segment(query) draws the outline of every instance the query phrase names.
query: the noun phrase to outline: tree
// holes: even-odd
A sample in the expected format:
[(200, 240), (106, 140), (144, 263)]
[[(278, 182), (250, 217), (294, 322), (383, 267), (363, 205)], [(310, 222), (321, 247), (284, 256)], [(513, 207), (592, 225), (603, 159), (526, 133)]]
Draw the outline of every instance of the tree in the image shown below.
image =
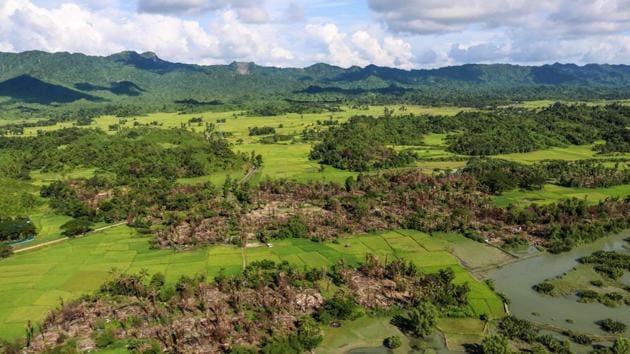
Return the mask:
[(78, 235), (84, 234), (92, 230), (92, 223), (88, 219), (84, 218), (77, 219), (73, 219), (65, 223), (59, 227), (63, 230), (62, 234), (69, 237), (74, 237)]
[(504, 336), (500, 335), (493, 335), (488, 337), (484, 338), (481, 344), (483, 354), (505, 354), (509, 353), (507, 340)]
[(392, 319), (392, 323), (404, 331), (408, 332), (417, 337), (424, 337), (430, 335), (435, 329), (437, 322), (438, 311), (433, 304), (426, 302), (422, 302), (411, 310), (404, 316), (399, 314)]
[(399, 336), (395, 335), (385, 338), (383, 342), (384, 346), (390, 349), (394, 349), (399, 348), (402, 344), (401, 339)]
[(306, 351), (310, 351), (314, 349), (322, 342), (323, 338), (321, 331), (318, 325), (312, 317), (304, 317), (298, 321), (298, 329), (297, 334), (300, 342), (302, 346)]

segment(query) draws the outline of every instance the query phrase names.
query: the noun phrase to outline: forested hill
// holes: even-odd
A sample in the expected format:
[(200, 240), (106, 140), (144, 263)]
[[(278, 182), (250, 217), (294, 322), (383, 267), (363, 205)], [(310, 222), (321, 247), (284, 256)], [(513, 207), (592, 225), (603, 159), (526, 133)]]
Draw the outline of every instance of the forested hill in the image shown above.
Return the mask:
[(325, 64), (317, 64), (304, 68), (280, 68), (259, 66), (253, 63), (240, 63), (206, 66), (168, 62), (151, 53), (124, 52), (105, 57), (88, 56), (80, 54), (33, 52), (20, 53), (0, 53), (0, 105), (7, 107), (26, 104), (41, 105), (77, 103), (94, 105), (115, 102), (158, 102), (162, 104), (238, 104), (272, 98), (302, 101), (333, 101), (350, 99), (368, 101), (398, 100), (426, 104), (454, 104), (548, 98), (553, 99), (630, 98), (630, 65), (591, 65), (558, 64), (539, 66), (524, 66), (501, 64), (486, 65), (472, 64), (425, 70), (405, 70), (375, 66), (342, 68)]

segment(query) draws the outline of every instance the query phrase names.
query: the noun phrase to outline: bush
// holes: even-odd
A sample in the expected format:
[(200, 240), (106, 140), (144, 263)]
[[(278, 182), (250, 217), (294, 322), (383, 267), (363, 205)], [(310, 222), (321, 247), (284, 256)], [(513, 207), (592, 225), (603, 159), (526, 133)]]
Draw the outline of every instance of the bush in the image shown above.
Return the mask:
[(508, 344), (507, 340), (504, 336), (500, 335), (495, 335), (488, 337), (484, 338), (481, 344), (482, 354), (505, 354), (509, 353), (508, 348)]
[(262, 126), (264, 127), (252, 127), (248, 129), (249, 131), (249, 135), (252, 136), (264, 135), (275, 134), (275, 128), (266, 126)]
[(554, 285), (550, 283), (546, 282), (545, 282), (534, 285), (532, 288), (537, 292), (549, 295), (554, 289)]
[(112, 328), (106, 327), (95, 337), (95, 343), (98, 348), (104, 348), (112, 344), (116, 339), (114, 331)]
[(338, 294), (333, 297), (332, 299), (326, 300), (320, 309), (318, 314), (318, 318), (322, 322), (329, 322), (325, 320), (327, 319), (346, 320), (355, 318), (358, 314), (358, 305), (352, 297)]
[(606, 320), (601, 320), (596, 322), (602, 330), (603, 330), (610, 333), (617, 334), (622, 333), (626, 330), (627, 326), (624, 323), (610, 319), (604, 319)]
[(591, 284), (592, 285), (598, 287), (602, 287), (603, 285), (603, 281), (601, 280), (594, 280), (590, 282)]
[(422, 302), (410, 311), (408, 311), (406, 315), (397, 315), (392, 320), (392, 324), (393, 324), (402, 330), (411, 334), (417, 337), (424, 337), (434, 332), (437, 322), (438, 311), (433, 304), (426, 302)]
[(308, 236), (308, 229), (306, 225), (299, 217), (291, 217), (286, 224), (281, 226), (277, 232), (276, 237), (281, 239), (288, 238), (303, 238)]
[(401, 338), (399, 336), (395, 335), (391, 336), (384, 339), (383, 344), (386, 347), (390, 349), (394, 349), (399, 348), (402, 344)]

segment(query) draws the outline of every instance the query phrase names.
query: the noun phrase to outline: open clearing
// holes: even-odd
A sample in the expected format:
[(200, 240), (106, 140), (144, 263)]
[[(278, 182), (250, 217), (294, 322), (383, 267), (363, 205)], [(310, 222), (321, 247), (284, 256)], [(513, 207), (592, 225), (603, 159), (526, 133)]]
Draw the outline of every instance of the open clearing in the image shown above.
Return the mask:
[(498, 206), (504, 207), (512, 203), (517, 204), (526, 205), (534, 202), (541, 204), (556, 202), (561, 199), (571, 198), (586, 199), (587, 202), (593, 204), (610, 197), (624, 197), (630, 195), (630, 185), (622, 185), (605, 188), (576, 188), (564, 187), (551, 184), (547, 184), (540, 190), (529, 191), (523, 190), (516, 190), (505, 192), (501, 195), (493, 197), (494, 204)]
[[(148, 238), (139, 236), (134, 230), (124, 226), (119, 226), (82, 238), (72, 240), (16, 255), (0, 262), (0, 332), (4, 338), (13, 338), (23, 335), (26, 321), (40, 321), (47, 312), (60, 304), (61, 299), (67, 300), (95, 290), (110, 277), (112, 268), (126, 272), (138, 272), (144, 269), (150, 273), (163, 272), (168, 282), (175, 282), (180, 276), (201, 273), (213, 278), (222, 271), (233, 274), (242, 270), (244, 258), (247, 262), (264, 259), (289, 262), (297, 266), (326, 267), (342, 260), (352, 265), (362, 261), (366, 253), (373, 253), (389, 259), (400, 257), (410, 260), (427, 272), (432, 272), (445, 267), (450, 267), (456, 272), (456, 283), (468, 283), (471, 288), (470, 298), (471, 308), (475, 314), (486, 313), (495, 318), (503, 314), (502, 301), (487, 286), (470, 275), (451, 252), (458, 243), (469, 241), (460, 236), (451, 235), (446, 239), (408, 230), (365, 235), (340, 239), (338, 243), (329, 242), (319, 243), (304, 239), (290, 239), (274, 242), (272, 247), (264, 247), (242, 249), (234, 246), (215, 246), (184, 252), (149, 249)], [(487, 258), (496, 257), (494, 250), (488, 247)]]

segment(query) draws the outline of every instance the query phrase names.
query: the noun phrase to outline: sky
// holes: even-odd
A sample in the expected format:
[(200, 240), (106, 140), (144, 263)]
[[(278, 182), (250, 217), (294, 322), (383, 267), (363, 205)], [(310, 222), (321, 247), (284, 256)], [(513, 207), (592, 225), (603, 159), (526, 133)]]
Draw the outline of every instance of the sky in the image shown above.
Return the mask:
[(0, 52), (18, 52), (33, 50), (78, 52), (93, 55), (107, 55), (125, 50), (152, 51), (165, 60), (201, 64), (223, 64), (235, 61), (252, 61), (258, 64), (286, 67), (304, 67), (321, 61), (344, 67), (373, 64), (407, 69), (440, 67), (468, 63), (508, 63), (530, 65), (559, 62), (580, 64), (595, 63), (630, 64), (630, 0), (309, 0), (0, 0)]

